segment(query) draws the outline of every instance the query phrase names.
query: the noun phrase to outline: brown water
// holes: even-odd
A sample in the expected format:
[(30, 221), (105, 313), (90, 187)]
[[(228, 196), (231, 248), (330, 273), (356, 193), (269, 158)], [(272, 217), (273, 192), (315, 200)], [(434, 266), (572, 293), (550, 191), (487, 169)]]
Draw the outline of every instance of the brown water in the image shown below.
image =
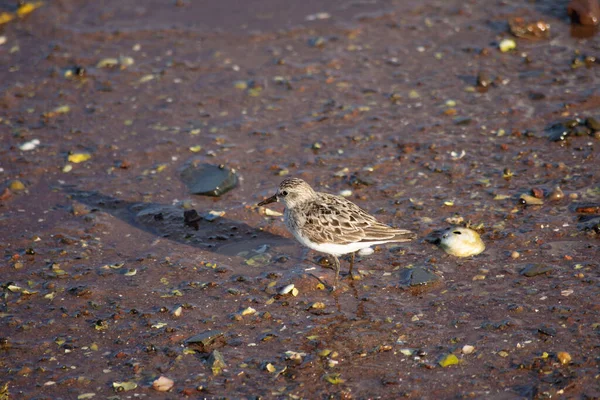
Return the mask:
[[(550, 1), (528, 2), (271, 1), (93, 2), (52, 0), (25, 18), (0, 27), (6, 43), (0, 46), (0, 191), (18, 179), (26, 190), (3, 191), (0, 202), (2, 261), (0, 265), (0, 382), (14, 399), (69, 399), (94, 392), (95, 398), (143, 396), (153, 398), (490, 398), (599, 398), (600, 242), (592, 220), (600, 204), (599, 136), (583, 131), (560, 142), (550, 141), (544, 128), (569, 119), (600, 118), (600, 81), (597, 63), (573, 69), (573, 59), (600, 55), (599, 37), (572, 38), (565, 4)], [(267, 217), (253, 205), (274, 192), (284, 170), (331, 194), (352, 189), (350, 199), (390, 224), (416, 231), (420, 239), (400, 246), (383, 246), (357, 263), (363, 279), (344, 282), (334, 294), (319, 288), (319, 281), (332, 282), (333, 271), (314, 264), (320, 255), (299, 247), (277, 217)], [(237, 169), (240, 185), (219, 199), (190, 195), (178, 173), (191, 158)], [(425, 238), (457, 215), (481, 228), (487, 251), (471, 259), (449, 257)], [(514, 15), (551, 24), (550, 40), (516, 39), (518, 50), (501, 54), (497, 43), (508, 37), (507, 22)], [(184, 339), (209, 330), (222, 331), (227, 343), (218, 348), (228, 367), (214, 376), (206, 354), (187, 349)], [(438, 284), (408, 289), (399, 283), (403, 269), (410, 266), (427, 266), (442, 278)], [(200, 212), (225, 211), (224, 216), (193, 229), (183, 224), (183, 210), (192, 207)], [(519, 196), (536, 188), (545, 194), (542, 206), (521, 206)], [(519, 272), (530, 263), (552, 267), (549, 273), (526, 278)], [(176, 382), (165, 396), (150, 387), (161, 374)], [(132, 57), (134, 64), (105, 68), (96, 67), (102, 59)], [(75, 164), (66, 160), (70, 152), (90, 153), (90, 160)], [(114, 382), (135, 382), (135, 390), (114, 392)], [(298, 296), (276, 294), (291, 282), (300, 290)], [(451, 353), (460, 363), (443, 368), (437, 362)], [(19, 146), (35, 138), (42, 142), (35, 150), (21, 151)], [(486, 89), (475, 87), (483, 72), (494, 83)], [(566, 195), (555, 202), (548, 196), (558, 185)], [(82, 77), (64, 77), (74, 67), (86, 69)], [(305, 353), (299, 360), (287, 359), (285, 351)], [(306, 20), (320, 11), (330, 14), (328, 19)], [(558, 353), (568, 352), (572, 361), (562, 365)], [(473, 354), (462, 354), (463, 345), (475, 346)], [(354, 176), (370, 183), (356, 186)], [(250, 306), (256, 314), (240, 316)], [(68, 113), (51, 112), (68, 105)], [(592, 206), (584, 216), (580, 205)]]

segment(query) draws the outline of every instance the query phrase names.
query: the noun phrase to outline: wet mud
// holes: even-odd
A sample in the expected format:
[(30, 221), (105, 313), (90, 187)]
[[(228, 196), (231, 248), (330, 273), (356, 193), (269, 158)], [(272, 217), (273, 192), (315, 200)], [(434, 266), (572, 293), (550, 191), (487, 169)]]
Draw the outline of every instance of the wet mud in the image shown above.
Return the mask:
[[(0, 365), (0, 399), (173, 398), (488, 398), (493, 399), (600, 398), (600, 172), (598, 154), (600, 135), (600, 42), (594, 30), (579, 34), (567, 12), (567, 2), (351, 1), (256, 2), (130, 1), (89, 2), (66, 0), (49, 2), (19, 17), (16, 3), (0, 2), (0, 10), (16, 17), (0, 26)], [(346, 276), (333, 294), (327, 289), (335, 274), (322, 255), (302, 248), (285, 229), (279, 204), (256, 207), (287, 176), (301, 177), (318, 190), (345, 195), (387, 224), (414, 230), (419, 238), (409, 243), (377, 247), (372, 255), (357, 258), (355, 277)], [(181, 175), (190, 162), (230, 167), (236, 175), (230, 190), (216, 197), (191, 194)], [(453, 225), (467, 226), (480, 233), (486, 251), (462, 259), (446, 254), (431, 237)], [(349, 257), (340, 260), (346, 273)]]

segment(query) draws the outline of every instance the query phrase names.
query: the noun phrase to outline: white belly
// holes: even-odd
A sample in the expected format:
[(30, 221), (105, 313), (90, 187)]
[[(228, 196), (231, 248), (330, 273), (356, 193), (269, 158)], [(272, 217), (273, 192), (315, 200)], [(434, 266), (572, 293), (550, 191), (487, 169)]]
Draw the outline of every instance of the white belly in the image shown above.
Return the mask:
[(294, 232), (292, 232), (297, 240), (303, 245), (314, 250), (325, 253), (333, 255), (338, 257), (344, 254), (352, 253), (360, 250), (368, 248), (372, 246), (385, 243), (389, 242), (387, 241), (363, 242), (344, 244), (320, 243), (322, 244), (315, 243), (310, 241), (306, 238), (300, 236)]

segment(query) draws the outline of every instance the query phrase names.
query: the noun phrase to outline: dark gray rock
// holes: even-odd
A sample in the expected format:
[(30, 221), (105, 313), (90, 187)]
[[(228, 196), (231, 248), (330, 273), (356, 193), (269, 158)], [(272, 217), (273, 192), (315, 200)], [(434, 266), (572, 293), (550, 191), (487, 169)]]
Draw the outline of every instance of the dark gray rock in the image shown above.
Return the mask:
[(217, 350), (214, 350), (209, 357), (207, 361), (212, 371), (214, 376), (221, 374), (223, 369), (227, 367), (226, 363), (225, 363), (223, 355)]
[(592, 117), (588, 117), (586, 121), (586, 125), (593, 131), (595, 132), (600, 131), (600, 121), (597, 119)]
[(546, 325), (541, 325), (537, 330), (539, 334), (549, 336), (555, 336), (557, 332), (556, 328)]
[(550, 140), (556, 142), (565, 140), (570, 133), (570, 128), (566, 126), (562, 123), (558, 123), (551, 126), (545, 130), (547, 135)]
[(546, 274), (553, 271), (554, 268), (552, 266), (544, 264), (530, 264), (523, 268), (520, 272), (520, 274), (525, 276), (528, 277), (533, 277), (539, 275)]
[(223, 332), (216, 330), (209, 330), (193, 336), (185, 340), (185, 344), (189, 347), (197, 351), (205, 353), (209, 352), (211, 348), (217, 347), (221, 347), (226, 344)]
[(181, 178), (188, 188), (191, 193), (201, 195), (217, 197), (222, 195), (234, 188), (238, 182), (238, 178), (235, 171), (222, 165), (201, 164), (189, 163), (181, 173)]
[(416, 267), (412, 268), (405, 268), (401, 273), (400, 281), (401, 285), (410, 286), (417, 286), (430, 284), (438, 281), (440, 277), (427, 269), (423, 267)]

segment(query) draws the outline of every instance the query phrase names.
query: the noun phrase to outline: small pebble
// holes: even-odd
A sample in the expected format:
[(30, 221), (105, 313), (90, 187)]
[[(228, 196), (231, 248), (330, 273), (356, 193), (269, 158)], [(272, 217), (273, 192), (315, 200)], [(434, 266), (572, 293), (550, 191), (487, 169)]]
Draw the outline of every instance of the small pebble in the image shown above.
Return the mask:
[(600, 121), (597, 119), (592, 117), (588, 117), (586, 121), (586, 126), (590, 128), (591, 130), (595, 132), (600, 131)]
[(101, 59), (96, 65), (96, 68), (112, 68), (118, 65), (120, 61), (116, 58), (103, 58), (105, 59)]
[(553, 271), (555, 269), (551, 266), (546, 264), (537, 263), (539, 264), (529, 264), (523, 268), (520, 272), (520, 274), (525, 276), (528, 277), (532, 277), (540, 275), (547, 274)]
[(557, 201), (563, 199), (565, 196), (563, 192), (559, 186), (556, 186), (549, 196), (548, 196), (550, 201)]
[(467, 355), (473, 353), (475, 348), (471, 345), (464, 345), (462, 348), (462, 353)]
[(571, 0), (567, 7), (567, 12), (573, 21), (586, 26), (597, 26), (600, 22), (600, 6), (597, 0)]
[(542, 205), (544, 204), (543, 200), (527, 194), (522, 194), (520, 197), (521, 201), (525, 204), (530, 205)]
[(570, 363), (572, 359), (570, 354), (567, 352), (558, 352), (557, 355), (557, 357), (561, 364), (566, 365)]
[(23, 151), (29, 151), (34, 149), (38, 146), (40, 145), (40, 140), (36, 139), (34, 139), (19, 145), (19, 149)]
[(532, 193), (535, 198), (542, 199), (544, 198), (544, 193), (542, 189), (533, 187), (535, 188), (532, 188)]
[(248, 307), (240, 312), (242, 316), (251, 315), (255, 314), (257, 312), (254, 308), (250, 307)]
[(291, 292), (295, 287), (295, 285), (293, 284), (288, 284), (280, 290), (279, 294), (281, 295), (285, 295)]
[(182, 314), (182, 310), (183, 310), (182, 306), (178, 306), (172, 311), (172, 315), (176, 317), (180, 317)]
[(2, 192), (0, 195), (0, 201), (9, 199), (12, 195), (12, 193), (8, 187), (6, 187)]
[(225, 211), (218, 211), (212, 210), (203, 216), (203, 217), (205, 220), (210, 222), (215, 220), (221, 217), (225, 214)]
[(166, 377), (162, 376), (159, 377), (159, 378), (152, 382), (152, 388), (158, 391), (164, 392), (170, 390), (174, 385), (174, 381)]
[(204, 163), (198, 164), (192, 160), (187, 165), (180, 174), (182, 180), (186, 185), (191, 193), (207, 196), (218, 197), (222, 195), (236, 187), (238, 183), (238, 177), (235, 170), (228, 168), (223, 165), (215, 165)]
[(520, 257), (520, 253), (517, 251), (513, 251), (511, 254), (511, 258), (516, 259)]
[(319, 13), (307, 15), (305, 18), (308, 21), (322, 20), (331, 18), (331, 16), (329, 13), (325, 12), (319, 12)]
[(340, 193), (339, 192), (340, 196), (344, 197), (348, 197), (352, 195), (352, 191), (348, 189), (344, 190), (343, 189)]
[(449, 354), (445, 356), (439, 361), (439, 365), (444, 368), (449, 366), (458, 364), (459, 362), (458, 358), (453, 354)]
[(68, 155), (68, 161), (72, 163), (81, 163), (86, 161), (90, 159), (91, 158), (91, 154), (86, 152), (75, 152)]
[(19, 180), (13, 180), (9, 185), (9, 189), (14, 192), (17, 192), (25, 190), (25, 185)]
[(512, 50), (516, 49), (517, 46), (515, 41), (512, 39), (504, 39), (499, 43), (499, 47), (500, 51), (504, 53), (509, 51)]
[(485, 88), (490, 87), (493, 81), (488, 74), (484, 71), (480, 71), (477, 76), (477, 86), (483, 88)]
[(126, 56), (123, 56), (119, 57), (119, 62), (123, 69), (124, 68), (133, 65), (135, 61), (134, 60), (132, 57)]
[(441, 278), (432, 272), (427, 268), (419, 266), (409, 268), (405, 268), (401, 271), (400, 278), (400, 283), (403, 285), (412, 286), (412, 287), (425, 285), (432, 284), (438, 281)]

